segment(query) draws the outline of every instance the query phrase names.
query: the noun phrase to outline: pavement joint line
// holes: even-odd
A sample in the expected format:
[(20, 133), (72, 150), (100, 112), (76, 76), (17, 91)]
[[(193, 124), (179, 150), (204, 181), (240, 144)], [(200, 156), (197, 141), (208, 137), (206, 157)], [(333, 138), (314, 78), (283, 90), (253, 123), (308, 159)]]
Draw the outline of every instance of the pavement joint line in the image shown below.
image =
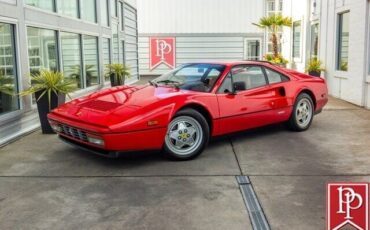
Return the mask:
[(257, 196), (254, 190), (251, 182), (248, 177), (249, 176), (236, 176), (236, 179), (239, 185), (240, 191), (242, 195), (244, 203), (247, 209), (248, 213), (252, 226), (254, 230), (270, 230), (270, 227), (266, 217), (261, 206)]
[(370, 176), (370, 173), (366, 174), (322, 174), (318, 175), (302, 174), (298, 174), (294, 175), (290, 174), (246, 174), (250, 177), (324, 177), (335, 177), (352, 176)]
[(323, 111), (345, 111), (349, 110), (347, 111), (356, 110), (361, 110), (364, 108), (325, 108), (327, 109), (323, 109)]
[[(193, 175), (94, 175), (90, 176), (84, 175), (73, 175), (65, 176), (59, 175), (53, 176), (31, 175), (0, 175), (0, 179), (3, 178), (152, 178), (159, 177), (157, 178), (174, 177), (172, 178), (179, 177), (238, 177), (243, 175), (227, 174), (223, 174), (205, 175), (195, 174)], [(287, 175), (281, 174), (277, 175), (269, 174), (264, 175), (248, 174), (248, 178), (251, 177), (332, 177), (355, 176), (370, 176), (370, 174), (340, 174), (332, 175), (328, 174), (318, 175)], [(248, 184), (247, 182), (244, 183)]]
[(163, 178), (167, 177), (171, 178), (182, 177), (231, 177), (240, 176), (238, 175), (139, 175), (135, 176), (125, 175), (119, 175), (89, 176), (78, 175), (74, 176), (53, 176), (29, 175), (26, 175), (22, 176), (0, 176), (0, 180), (2, 178)]
[(241, 165), (240, 163), (237, 155), (233, 144), (232, 139), (229, 135), (228, 137), (232, 150), (233, 153), (237, 164), (239, 169), (240, 175), (244, 175), (243, 172), (242, 167), (241, 169)]

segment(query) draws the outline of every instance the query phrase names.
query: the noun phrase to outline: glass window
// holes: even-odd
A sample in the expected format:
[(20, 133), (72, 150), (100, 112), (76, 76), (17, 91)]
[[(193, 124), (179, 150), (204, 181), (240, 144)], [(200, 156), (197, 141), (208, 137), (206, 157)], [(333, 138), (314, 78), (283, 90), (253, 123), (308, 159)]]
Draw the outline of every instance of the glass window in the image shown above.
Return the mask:
[(57, 41), (56, 31), (31, 27), (27, 27), (28, 51), (30, 71), (31, 74), (36, 73), (41, 69), (47, 69), (55, 71), (59, 70), (58, 69)]
[(348, 69), (348, 60), (349, 40), (349, 12), (347, 12), (339, 14), (338, 19), (338, 29), (337, 50), (337, 70), (343, 71), (347, 71)]
[(268, 68), (265, 68), (266, 74), (268, 78), (269, 83), (272, 84), (282, 82), (289, 81), (289, 78), (275, 71)]
[(119, 63), (120, 60), (119, 55), (119, 48), (118, 31), (118, 25), (116, 24), (112, 24), (113, 43), (113, 63)]
[(259, 66), (251, 66), (250, 65), (246, 66), (234, 67), (231, 72), (232, 74), (232, 79), (234, 83), (237, 82), (244, 82), (245, 84), (246, 89), (250, 89), (262, 86), (267, 84), (266, 79), (261, 67)]
[(318, 34), (319, 25), (318, 23), (316, 24), (311, 25), (311, 39), (310, 56), (312, 58), (316, 58), (318, 55), (318, 46), (319, 41)]
[(121, 2), (119, 2), (119, 17), (121, 26), (121, 30), (124, 31), (124, 10), (123, 3)]
[(0, 23), (0, 115), (9, 112), (14, 111), (19, 109), (19, 102), (18, 97), (12, 95), (18, 93), (17, 77), (16, 66), (15, 54), (14, 33), (14, 26), (9, 24)]
[(93, 22), (97, 22), (96, 11), (96, 0), (80, 0), (81, 2), (81, 18), (87, 21)]
[(300, 48), (301, 38), (301, 22), (299, 21), (297, 21), (293, 23), (293, 44), (292, 50), (294, 59), (295, 58), (300, 58), (301, 46)]
[[(225, 65), (209, 64), (204, 64), (198, 63), (200, 64), (190, 64), (184, 65), (153, 80), (153, 84), (164, 85), (172, 86), (187, 90), (202, 92), (209, 92), (213, 87), (218, 78), (225, 69)], [(212, 71), (212, 75), (208, 75), (211, 73)], [(215, 68), (216, 72), (214, 70)], [(215, 74), (218, 73), (218, 75)]]
[(79, 18), (78, 1), (79, 0), (64, 0), (62, 1), (58, 1), (58, 12), (59, 12), (64, 15), (76, 18)]
[(218, 90), (218, 93), (228, 93), (232, 92), (232, 85), (231, 74), (229, 73), (225, 78), (222, 83), (222, 84)]
[[(111, 64), (111, 58), (110, 39), (108, 38), (102, 38), (102, 47), (103, 63), (104, 67), (106, 67), (106, 65)], [(105, 80), (110, 80), (106, 78)]]
[(61, 39), (62, 61), (62, 69), (66, 78), (69, 78), (70, 80), (75, 82), (77, 88), (83, 88), (82, 80), (81, 75), (82, 77), (81, 60), (81, 52), (80, 35), (71, 33), (61, 32)]
[(118, 0), (111, 0), (111, 15), (117, 17), (117, 3), (118, 5), (117, 1)]
[(84, 70), (84, 74), (86, 81), (85, 83), (86, 87), (93, 86), (91, 85), (96, 85), (99, 83), (99, 79), (98, 58), (98, 42), (97, 37), (91, 36), (83, 36), (83, 43), (84, 63), (85, 67)]
[(124, 41), (121, 41), (121, 52), (119, 56), (120, 57), (120, 61), (119, 62), (124, 64), (125, 62), (125, 45)]
[(279, 9), (277, 10), (282, 11), (283, 9), (283, 1), (281, 0), (279, 0)]
[(108, 14), (109, 16), (108, 7), (108, 0), (103, 0), (100, 2), (101, 12), (101, 24), (104, 26), (109, 26), (109, 18)]
[(268, 0), (267, 3), (267, 11), (275, 11), (275, 0)]
[(55, 11), (55, 5), (54, 0), (25, 0), (26, 4), (32, 6), (47, 10), (51, 11)]
[(245, 48), (246, 56), (246, 60), (259, 60), (260, 58), (260, 41), (258, 40), (253, 40), (250, 39), (246, 40)]

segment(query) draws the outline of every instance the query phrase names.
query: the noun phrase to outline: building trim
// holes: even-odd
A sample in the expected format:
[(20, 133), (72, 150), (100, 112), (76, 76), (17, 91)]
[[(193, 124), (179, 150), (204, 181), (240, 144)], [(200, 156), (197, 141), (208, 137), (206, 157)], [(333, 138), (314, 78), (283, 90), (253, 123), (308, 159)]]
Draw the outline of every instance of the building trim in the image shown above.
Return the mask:
[(262, 37), (264, 36), (264, 32), (260, 32), (262, 33), (138, 33), (138, 36), (141, 37), (161, 36), (189, 37), (195, 37), (193, 36), (202, 37), (211, 37), (209, 36), (216, 37), (233, 37), (231, 36), (240, 37), (248, 36), (253, 37)]
[(370, 1), (367, 1), (366, 13), (367, 23), (369, 25), (365, 26), (366, 31), (365, 34), (366, 37), (365, 42), (365, 46), (364, 46), (366, 51), (364, 57), (364, 78), (363, 97), (363, 104), (366, 108), (370, 108), (369, 100), (370, 96), (370, 89), (369, 91), (370, 85)]

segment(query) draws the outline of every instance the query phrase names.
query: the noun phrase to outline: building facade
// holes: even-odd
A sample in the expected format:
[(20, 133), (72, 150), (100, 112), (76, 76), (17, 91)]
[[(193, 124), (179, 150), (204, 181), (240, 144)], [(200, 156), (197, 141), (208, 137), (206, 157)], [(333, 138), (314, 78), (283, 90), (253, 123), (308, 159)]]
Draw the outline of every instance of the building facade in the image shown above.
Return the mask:
[(370, 108), (370, 28), (370, 18), (369, 14), (370, 10), (370, 0), (325, 0), (317, 3), (320, 27), (319, 34), (319, 57), (324, 63), (326, 69), (325, 76), (328, 82), (329, 89), (329, 93), (334, 96), (364, 107)]
[(321, 75), (327, 79), (329, 94), (336, 97), (366, 108), (370, 108), (370, 33), (370, 18), (369, 14), (370, 10), (370, 0), (319, 0), (301, 1), (284, 1), (284, 7), (283, 14), (292, 16), (293, 24), (289, 34), (287, 30), (284, 33), (283, 55), (289, 57), (290, 63), (289, 67), (302, 71), (310, 58), (316, 57), (322, 61), (325, 71)]
[(277, 13), (292, 17), (293, 25), (289, 28), (284, 28), (277, 34), (280, 38), (279, 50), (285, 58), (289, 60), (288, 68), (296, 69), (303, 72), (310, 58), (317, 58), (321, 60), (326, 70), (322, 75), (327, 79), (329, 92), (332, 96), (337, 97), (358, 105), (370, 108), (370, 97), (369, 24), (370, 20), (369, 11), (370, 0), (245, 0), (204, 0), (200, 1), (194, 0), (179, 1), (167, 0), (138, 0), (139, 30), (139, 67), (141, 75), (156, 75), (166, 72), (173, 68), (164, 61), (158, 65), (151, 65), (151, 38), (171, 38), (175, 39), (173, 52), (175, 57), (175, 65), (202, 60), (246, 60), (261, 59), (265, 53), (272, 53), (271, 34), (267, 31), (262, 30), (252, 24), (258, 21), (261, 17)]
[(105, 65), (111, 63), (125, 63), (130, 67), (131, 77), (129, 81), (133, 82), (138, 79), (137, 25), (136, 0), (73, 0), (69, 1), (61, 0), (0, 0), (0, 145), (22, 134), (33, 130), (39, 127), (39, 123), (36, 108), (35, 100), (32, 96), (20, 98), (14, 95), (27, 88), (30, 84), (30, 75), (36, 73), (41, 69), (46, 69), (62, 71), (68, 79), (74, 82), (77, 89), (71, 97), (77, 97), (100, 89), (109, 85), (108, 79), (104, 76)]
[(257, 22), (265, 13), (266, 2), (259, 0), (233, 0), (232, 5), (230, 0), (204, 0), (200, 1), (194, 0), (179, 1), (165, 0), (138, 0), (139, 32), (139, 67), (141, 75), (157, 75), (166, 72), (172, 68), (164, 64), (160, 64), (155, 68), (150, 68), (150, 37), (170, 37), (175, 38), (175, 64), (180, 65), (184, 63), (207, 59), (218, 60), (231, 60), (252, 59), (261, 58), (262, 53), (265, 48), (264, 39), (264, 31), (253, 25), (252, 22)]

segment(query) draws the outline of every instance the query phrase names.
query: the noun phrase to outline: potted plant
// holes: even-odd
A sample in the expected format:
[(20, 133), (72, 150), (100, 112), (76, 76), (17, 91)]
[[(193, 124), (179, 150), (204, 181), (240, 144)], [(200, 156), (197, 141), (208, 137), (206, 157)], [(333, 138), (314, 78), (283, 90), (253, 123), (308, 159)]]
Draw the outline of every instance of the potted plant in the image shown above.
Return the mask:
[(20, 93), (20, 96), (24, 96), (34, 94), (37, 102), (37, 106), (42, 129), (42, 133), (54, 133), (47, 119), (47, 115), (51, 110), (55, 108), (59, 105), (64, 103), (66, 94), (70, 98), (69, 94), (75, 89), (74, 83), (70, 81), (66, 81), (63, 74), (64, 73), (47, 70), (40, 70), (40, 72), (36, 74), (31, 75), (31, 80), (32, 84), (29, 88)]
[(271, 61), (271, 62), (282, 66), (285, 67), (288, 62), (286, 59), (285, 59), (279, 54), (278, 45), (280, 43), (278, 35), (277, 35), (280, 30), (284, 27), (291, 27), (292, 25), (292, 19), (289, 17), (285, 17), (280, 14), (273, 14), (268, 16), (260, 18), (260, 19), (258, 23), (251, 23), (254, 25), (259, 27), (260, 28), (267, 30), (271, 33), (271, 39), (273, 51), (272, 54), (268, 54), (269, 56), (266, 55), (266, 60)]
[(277, 56), (275, 56), (272, 54), (266, 54), (264, 57), (264, 59), (272, 63), (280, 66), (285, 68), (287, 63), (288, 63), (288, 60), (284, 58), (281, 54), (277, 54)]
[(340, 65), (340, 70), (343, 71), (347, 71), (348, 69), (348, 62), (342, 62)]
[(310, 59), (307, 65), (306, 70), (307, 73), (312, 76), (317, 76), (318, 78), (321, 74), (321, 71), (325, 71), (326, 70), (322, 67), (322, 63), (319, 59), (315, 58), (311, 58), (313, 59)]
[(109, 76), (112, 88), (113, 86), (124, 85), (125, 81), (125, 79), (129, 77), (130, 75), (129, 69), (127, 65), (117, 63), (115, 64), (108, 64), (107, 67), (107, 75), (105, 76)]

